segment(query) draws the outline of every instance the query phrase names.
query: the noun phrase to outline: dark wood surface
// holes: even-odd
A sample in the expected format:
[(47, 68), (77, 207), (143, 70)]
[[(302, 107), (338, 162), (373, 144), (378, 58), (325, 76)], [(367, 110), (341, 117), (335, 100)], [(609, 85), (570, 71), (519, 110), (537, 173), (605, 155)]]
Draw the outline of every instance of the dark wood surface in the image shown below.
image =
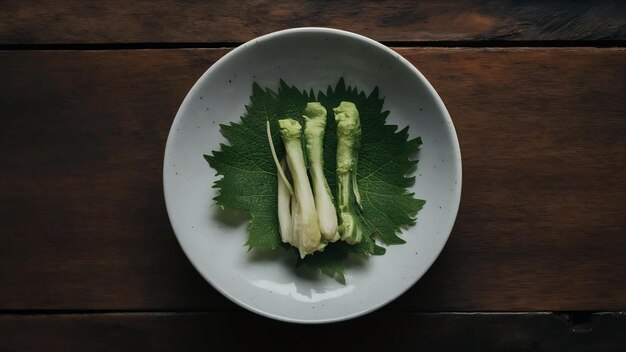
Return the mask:
[(606, 1), (471, 1), (415, 1), (403, 0), (381, 1), (303, 1), (299, 0), (189, 1), (89, 1), (27, 0), (0, 2), (0, 44), (111, 43), (197, 43), (242, 42), (263, 34), (286, 28), (308, 26), (324, 26), (354, 31), (381, 41), (388, 41), (557, 40), (626, 40), (626, 11), (620, 0)]
[[(312, 326), (288, 324), (270, 320), (245, 312), (214, 312), (208, 313), (120, 313), (41, 315), (0, 315), (0, 336), (4, 336), (0, 351), (145, 351), (205, 351), (227, 346), (227, 350), (246, 348), (285, 348), (296, 345), (298, 351), (347, 350), (352, 351), (357, 346), (368, 346), (367, 350), (422, 351), (509, 351), (513, 352), (532, 351), (577, 351), (612, 352), (626, 349), (626, 339), (622, 336), (626, 326), (626, 316), (617, 313), (587, 314), (582, 316), (542, 313), (524, 314), (411, 314), (376, 313), (350, 322)], [(366, 335), (362, 331), (374, 331), (376, 336)], [(353, 329), (357, 332), (348, 334), (344, 331)]]
[[(355, 2), (249, 0), (240, 2), (194, 1), (85, 2), (75, 1), (0, 1), (0, 351), (37, 350), (197, 350), (218, 347), (253, 347), (289, 336), (296, 342), (344, 331), (373, 331), (377, 338), (335, 339), (338, 346), (433, 350), (568, 350), (619, 351), (626, 347), (626, 258), (626, 6), (618, 1), (526, 1)], [(355, 31), (391, 45), (426, 75), (443, 99), (455, 123), (463, 156), (463, 191), (460, 212), (449, 242), (431, 269), (413, 288), (378, 312), (349, 322), (306, 327), (271, 321), (242, 310), (214, 290), (191, 266), (177, 243), (165, 211), (162, 188), (162, 158), (168, 131), (179, 104), (196, 79), (214, 62), (239, 43), (275, 30), (299, 26), (328, 26)], [(315, 339), (303, 349), (320, 350), (324, 341)], [(246, 331), (246, 338), (231, 340), (231, 331)]]
[[(425, 278), (387, 309), (412, 311), (609, 310), (626, 307), (625, 217), (623, 207), (626, 202), (624, 170), (626, 141), (626, 49), (466, 49), (422, 48), (398, 50), (423, 72), (440, 93), (455, 122), (463, 153), (464, 183), (459, 217), (445, 251)], [(219, 49), (100, 51), (25, 51), (0, 53), (0, 66), (6, 70), (0, 88), (4, 93), (0, 107), (0, 157), (2, 189), (0, 279), (0, 307), (14, 309), (232, 309), (232, 305), (201, 280), (182, 253), (169, 226), (162, 194), (162, 156), (169, 127), (181, 100), (200, 74), (226, 51)]]

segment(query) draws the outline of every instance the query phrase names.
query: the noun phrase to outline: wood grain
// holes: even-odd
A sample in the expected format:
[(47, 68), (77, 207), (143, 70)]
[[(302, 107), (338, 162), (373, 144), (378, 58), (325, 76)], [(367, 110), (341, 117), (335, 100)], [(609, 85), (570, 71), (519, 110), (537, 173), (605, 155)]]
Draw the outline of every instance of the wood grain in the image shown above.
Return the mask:
[(477, 0), (422, 2), (404, 0), (382, 1), (345, 1), (337, 2), (321, 0), (309, 1), (292, 0), (196, 1), (83, 1), (30, 0), (0, 2), (0, 44), (113, 43), (195, 43), (242, 42), (270, 32), (291, 27), (314, 26), (332, 27), (357, 32), (380, 41), (568, 40), (626, 40), (626, 7), (621, 0), (572, 2), (568, 1), (481, 1)]
[[(398, 49), (425, 74), (443, 98), (455, 122), (463, 153), (464, 181), (461, 210), (450, 240), (436, 264), (416, 286), (384, 310), (388, 311), (613, 310), (626, 308), (625, 218), (626, 160), (626, 49)], [(205, 309), (230, 310), (239, 309), (205, 283), (190, 265), (177, 244), (165, 212), (161, 184), (162, 156), (170, 123), (185, 94), (201, 73), (226, 51), (222, 48), (187, 50), (43, 51), (0, 51), (0, 192), (0, 309)]]
[[(394, 351), (458, 351), (461, 345), (463, 350), (478, 351), (617, 351), (626, 349), (623, 332), (626, 328), (626, 315), (617, 313), (588, 315), (584, 322), (570, 322), (567, 317), (544, 313), (526, 314), (384, 314), (378, 313), (352, 321), (328, 325), (308, 326), (288, 324), (269, 320), (246, 312), (224, 313), (186, 313), (84, 314), (38, 315), (0, 315), (0, 335), (3, 339), (0, 351), (135, 351), (139, 350), (162, 351), (182, 351), (231, 350), (243, 348), (257, 349), (261, 346), (275, 344), (298, 346), (298, 351), (317, 351), (328, 349), (329, 345), (338, 350), (384, 350), (391, 347)], [(337, 331), (375, 331), (377, 337), (367, 338), (357, 335), (337, 335)], [(241, 333), (246, 338), (236, 338)]]

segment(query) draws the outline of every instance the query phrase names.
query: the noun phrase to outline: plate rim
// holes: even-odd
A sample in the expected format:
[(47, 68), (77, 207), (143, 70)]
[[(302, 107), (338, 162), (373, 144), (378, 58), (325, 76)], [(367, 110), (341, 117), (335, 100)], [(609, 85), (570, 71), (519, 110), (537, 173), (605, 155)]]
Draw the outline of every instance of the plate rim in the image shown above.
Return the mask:
[[(177, 111), (167, 136), (163, 159), (163, 193), (168, 219), (178, 243), (186, 257), (198, 273), (216, 290), (231, 301), (245, 309), (265, 317), (285, 322), (304, 324), (318, 324), (344, 321), (362, 316), (381, 308), (394, 301), (416, 284), (431, 267), (440, 255), (448, 241), (457, 218), (460, 205), (462, 190), (462, 163), (460, 147), (455, 127), (447, 108), (439, 95), (427, 79), (418, 69), (399, 53), (381, 43), (363, 35), (344, 30), (326, 27), (297, 27), (280, 30), (256, 37), (240, 45), (224, 55), (213, 64), (198, 78), (181, 103)], [(441, 247), (432, 260), (416, 277), (415, 281), (403, 289), (396, 292), (387, 300), (351, 314), (347, 314), (340, 317), (320, 319), (300, 319), (274, 314), (248, 304), (236, 298), (208, 277), (204, 273), (194, 261), (183, 244), (180, 236), (172, 219), (173, 212), (167, 189), (169, 177), (165, 167), (170, 164), (168, 157), (171, 153), (173, 137), (182, 119), (182, 111), (210, 73), (216, 70), (223, 64), (238, 53), (257, 41), (273, 39), (273, 38), (296, 33), (310, 33), (312, 32), (349, 37), (366, 43), (384, 51), (396, 57), (419, 78), (433, 97), (436, 105), (442, 112), (452, 136), (451, 140), (455, 161), (458, 166), (455, 178), (457, 182), (453, 195), (452, 216), (449, 225), (445, 232), (445, 238)]]

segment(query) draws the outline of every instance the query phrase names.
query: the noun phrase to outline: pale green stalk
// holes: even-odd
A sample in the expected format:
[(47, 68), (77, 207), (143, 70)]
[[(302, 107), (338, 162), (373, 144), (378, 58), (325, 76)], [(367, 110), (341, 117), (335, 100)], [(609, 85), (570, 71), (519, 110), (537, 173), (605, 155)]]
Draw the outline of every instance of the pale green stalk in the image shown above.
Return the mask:
[(318, 222), (318, 218), (312, 190), (308, 178), (305, 161), (302, 148), (301, 135), (302, 127), (298, 122), (292, 119), (284, 119), (278, 121), (287, 156), (287, 163), (292, 176), (293, 184), (293, 192), (291, 217), (292, 219), (292, 237), (300, 253), (301, 258), (325, 247), (321, 242), (321, 235)]
[[(277, 194), (278, 200), (278, 215), (281, 239), (285, 243), (289, 243), (297, 247), (297, 245), (293, 239), (291, 211), (291, 206), (292, 194), (293, 194), (287, 186), (288, 185), (282, 177), (278, 177), (278, 190)], [(279, 163), (279, 168), (283, 173), (288, 172), (285, 158)]]
[(360, 196), (356, 179), (358, 155), (360, 146), (361, 132), (359, 113), (356, 107), (353, 103), (344, 101), (337, 107), (333, 109), (337, 126), (337, 134), (338, 138), (337, 147), (337, 173), (339, 218), (340, 224), (338, 229), (342, 240), (350, 244), (354, 244), (360, 242), (363, 237), (363, 227), (362, 220), (358, 212), (358, 208), (360, 205)]
[(305, 123), (304, 133), (306, 140), (307, 155), (309, 163), (309, 170), (311, 175), (320, 231), (323, 237), (326, 241), (333, 242), (337, 241), (340, 237), (337, 229), (338, 225), (336, 209), (333, 203), (332, 195), (325, 176), (323, 169), (324, 162), (323, 157), (323, 147), (327, 113), (326, 110), (320, 103), (315, 102), (313, 103), (308, 103), (303, 116)]

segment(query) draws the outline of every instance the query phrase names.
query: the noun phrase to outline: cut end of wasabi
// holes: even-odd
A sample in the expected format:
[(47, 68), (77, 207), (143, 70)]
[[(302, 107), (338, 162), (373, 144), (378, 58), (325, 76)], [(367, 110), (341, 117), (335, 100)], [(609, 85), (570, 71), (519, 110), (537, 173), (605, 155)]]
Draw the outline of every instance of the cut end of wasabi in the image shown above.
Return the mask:
[(299, 138), (302, 130), (302, 127), (299, 122), (293, 119), (283, 119), (278, 121), (279, 126), (281, 134), (284, 138)]
[(360, 125), (359, 113), (354, 103), (342, 101), (339, 106), (333, 109), (335, 115), (335, 119), (337, 123), (337, 131), (339, 135), (350, 135), (356, 133), (360, 134), (361, 130)]
[(325, 124), (327, 114), (327, 110), (318, 102), (309, 102), (303, 112), (303, 116), (308, 120), (317, 120)]

